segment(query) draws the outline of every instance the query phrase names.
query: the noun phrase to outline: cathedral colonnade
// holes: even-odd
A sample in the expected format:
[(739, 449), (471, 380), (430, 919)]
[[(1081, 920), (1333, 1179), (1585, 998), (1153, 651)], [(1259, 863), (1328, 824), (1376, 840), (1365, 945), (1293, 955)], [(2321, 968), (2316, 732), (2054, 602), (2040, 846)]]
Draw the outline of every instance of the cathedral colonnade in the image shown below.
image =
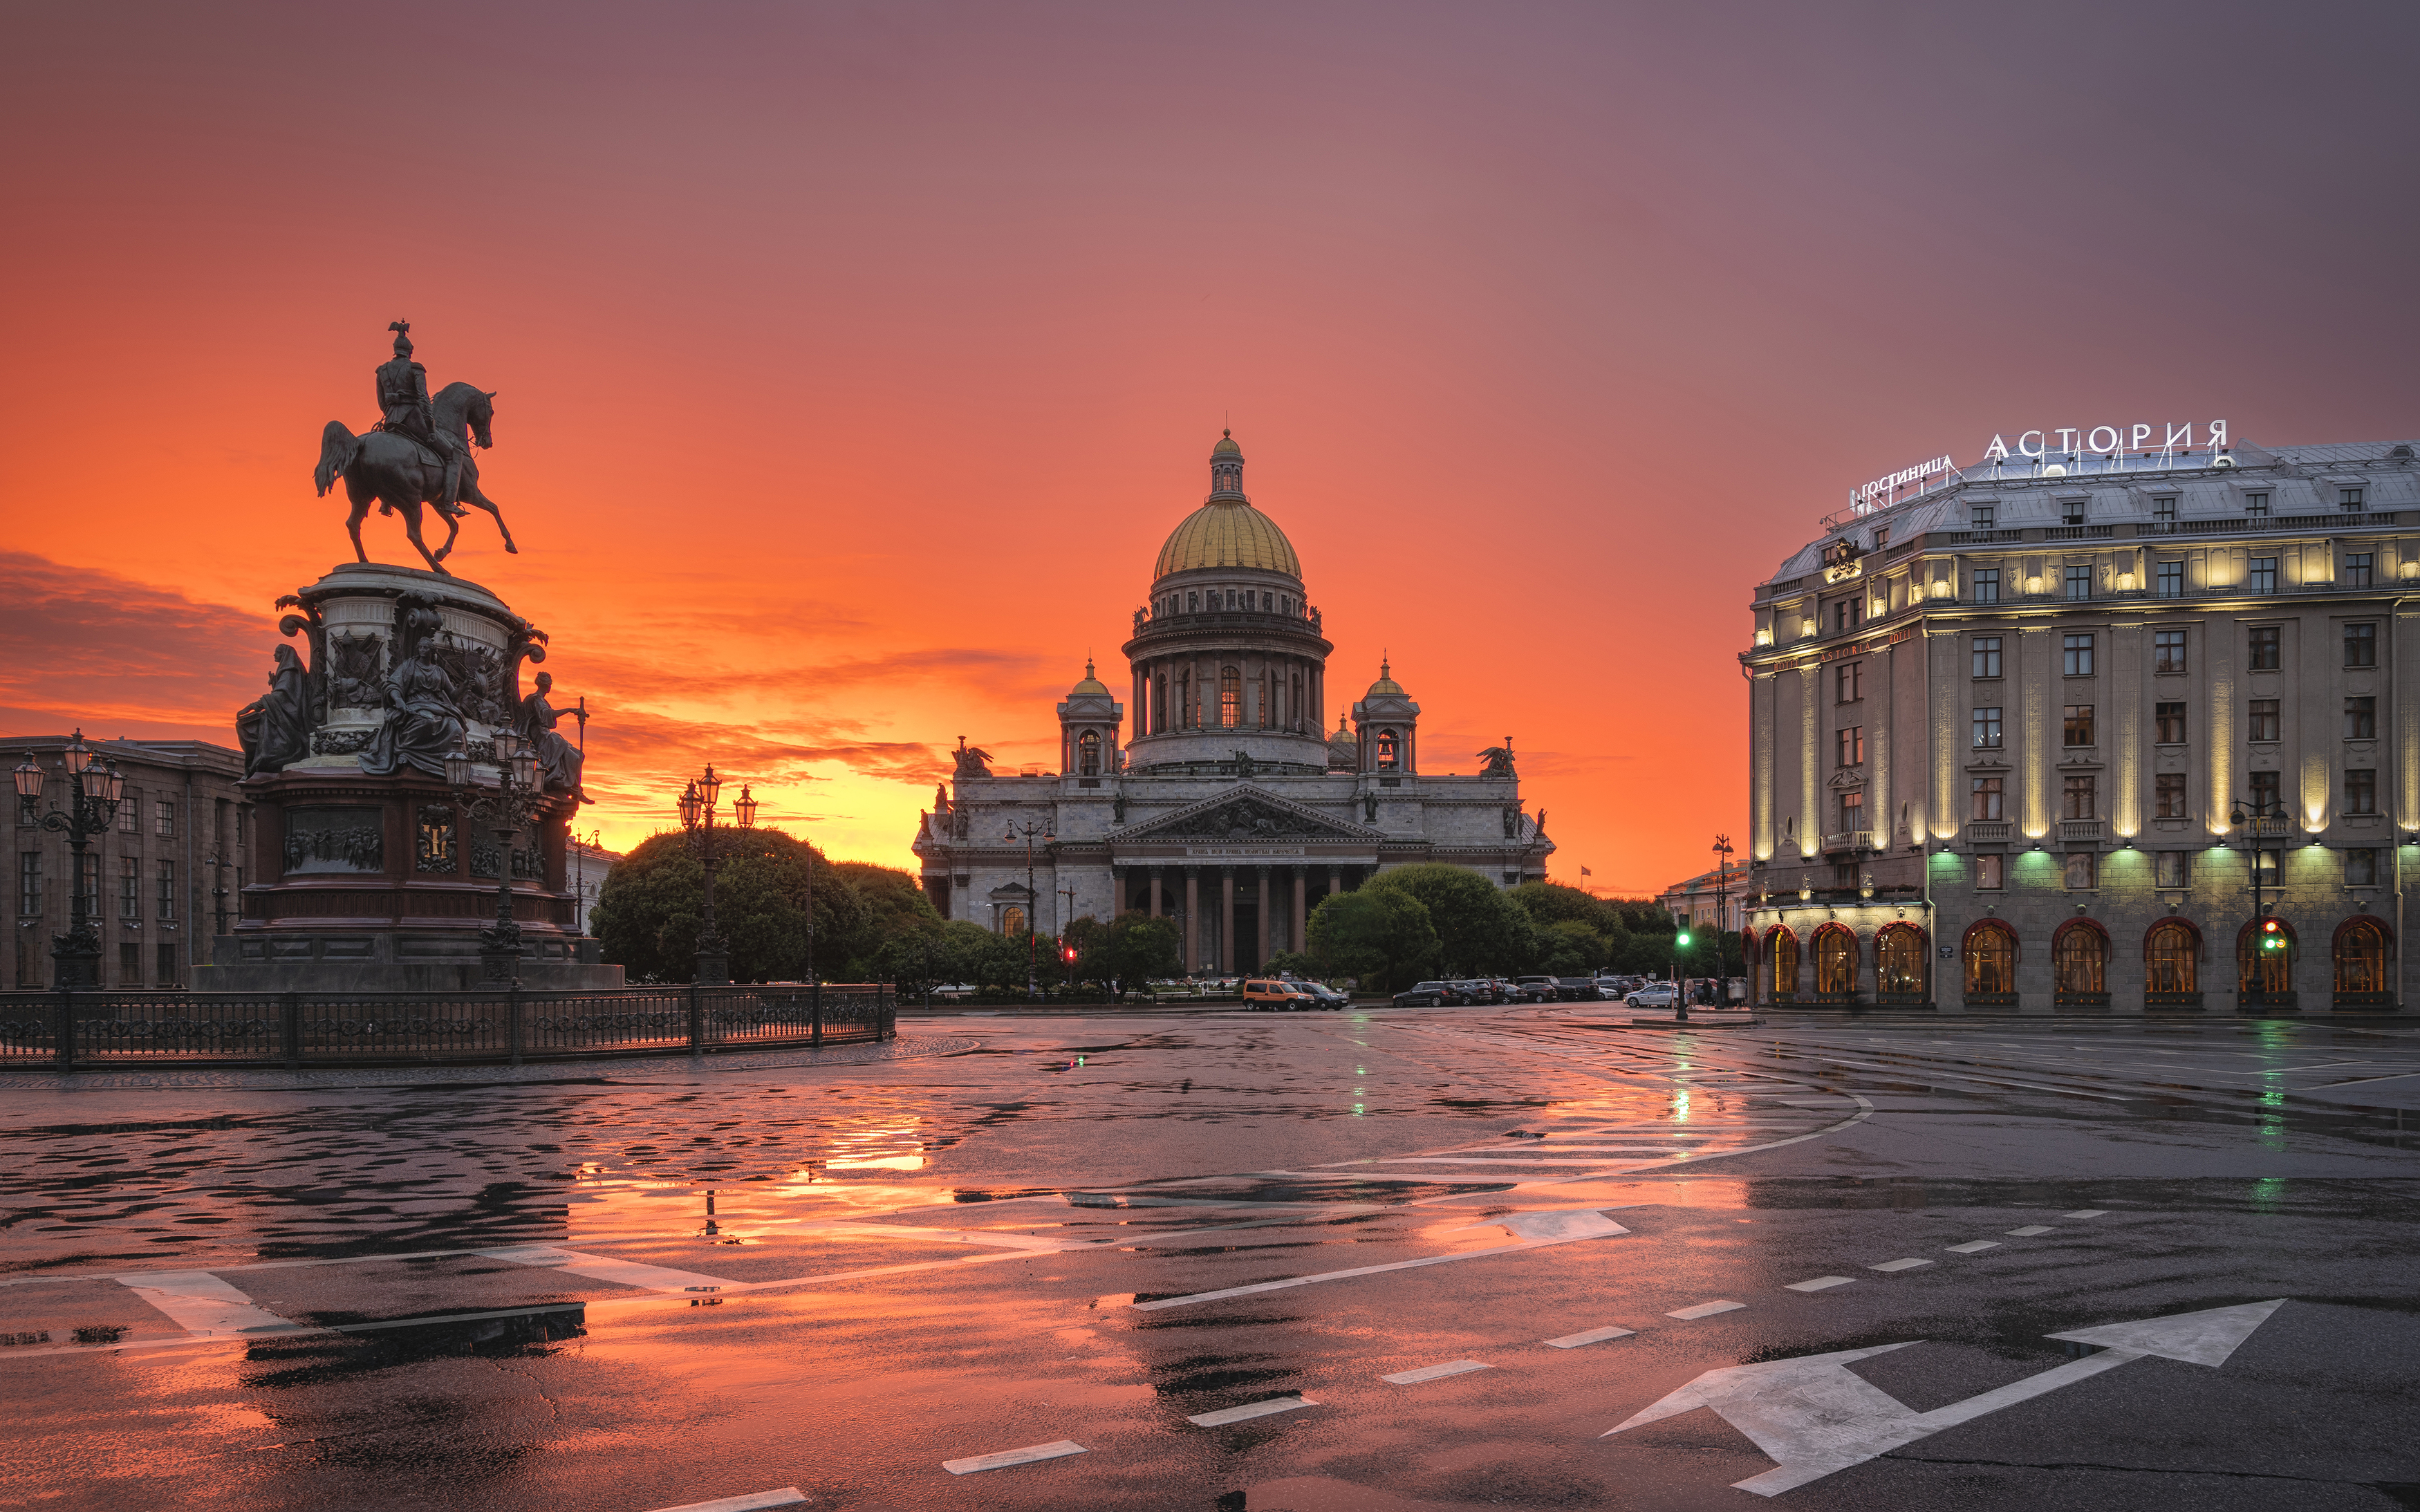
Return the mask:
[(1258, 970), (1276, 951), (1306, 949), (1309, 914), (1320, 899), (1350, 890), (1376, 870), (1374, 865), (1281, 860), (1266, 863), (1119, 862), (1112, 865), (1117, 912), (1172, 918), (1182, 927), (1187, 968), (1232, 973)]

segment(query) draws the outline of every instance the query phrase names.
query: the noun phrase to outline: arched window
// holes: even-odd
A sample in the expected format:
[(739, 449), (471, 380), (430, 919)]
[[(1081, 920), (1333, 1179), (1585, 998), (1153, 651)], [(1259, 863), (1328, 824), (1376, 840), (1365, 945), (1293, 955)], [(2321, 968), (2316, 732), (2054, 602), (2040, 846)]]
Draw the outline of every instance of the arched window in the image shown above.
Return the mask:
[(1198, 590), (1187, 592), (1186, 595), (1187, 612), (1198, 612), (1200, 608), (1200, 594)]
[(1001, 910), (1001, 933), (1006, 935), (1016, 936), (1024, 934), (1027, 929), (1027, 913), (1021, 906), (1010, 905)]
[(1928, 996), (1927, 935), (1916, 925), (1896, 922), (1884, 928), (1876, 938), (1878, 1002), (1919, 1003)]
[(2074, 918), (2060, 926), (2053, 937), (2055, 1003), (2086, 1006), (2107, 1003), (2106, 970), (2109, 942), (2105, 931), (2092, 919)]
[(1219, 687), (1219, 720), (1222, 728), (1231, 729), (1238, 728), (1241, 723), (1242, 685), (1238, 670), (1231, 665), (1221, 669)]
[(2337, 928), (2333, 943), (2334, 990), (2338, 1007), (2392, 1004), (2392, 992), (2387, 976), (2389, 953), (2387, 930), (2380, 920), (2358, 916)]
[(1377, 739), (1377, 767), (1381, 770), (1395, 770), (1399, 764), (1399, 746), (1397, 733), (1389, 728), (1379, 732)]
[(1153, 701), (1150, 713), (1151, 733), (1164, 733), (1168, 727), (1167, 710), (1168, 680), (1165, 672), (1156, 675), (1153, 687)]
[(2248, 920), (2240, 931), (2237, 942), (2239, 992), (2257, 1003), (2264, 997), (2283, 997), (2292, 993), (2292, 969), (2300, 946), (2291, 924), (2272, 917)]
[(1855, 934), (1848, 927), (1836, 923), (1828, 923), (1818, 930), (1812, 941), (1815, 970), (1815, 992), (1823, 998), (1852, 996), (1857, 990), (1859, 949)]
[(1099, 776), (1101, 741), (1097, 732), (1086, 730), (1078, 737), (1078, 775), (1089, 777)]
[(1787, 1002), (1794, 997), (1798, 989), (1799, 964), (1799, 944), (1794, 934), (1785, 927), (1776, 926), (1768, 933), (1763, 952), (1769, 1000), (1776, 1003)]
[(2193, 926), (2180, 918), (2166, 918), (2151, 927), (2145, 939), (2146, 992), (2156, 996), (2198, 997), (2198, 963), (2202, 941)]
[(2014, 969), (2019, 958), (2018, 939), (2006, 923), (1987, 918), (1972, 926), (1965, 934), (1962, 949), (1965, 996), (1970, 1000), (2015, 996)]

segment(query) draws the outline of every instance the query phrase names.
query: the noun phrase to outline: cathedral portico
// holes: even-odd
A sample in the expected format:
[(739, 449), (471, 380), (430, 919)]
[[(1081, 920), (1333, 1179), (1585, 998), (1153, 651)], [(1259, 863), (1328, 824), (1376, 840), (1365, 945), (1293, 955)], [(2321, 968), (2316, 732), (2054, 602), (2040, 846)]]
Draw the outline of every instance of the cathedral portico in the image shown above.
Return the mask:
[[(1055, 933), (1073, 918), (1140, 912), (1177, 920), (1188, 971), (1250, 971), (1278, 951), (1303, 949), (1309, 914), (1325, 896), (1351, 889), (1388, 867), (1437, 860), (1466, 867), (1505, 887), (1543, 876), (1553, 844), (1522, 808), (1510, 746), (1478, 753), (1483, 769), (1469, 778), (1421, 774), (1418, 705), (1382, 660), (1377, 679), (1327, 731), (1326, 661), (1332, 650), (1291, 542), (1242, 492), (1242, 451), (1229, 435), (1213, 448), (1211, 495), (1171, 532), (1156, 562), (1149, 598), (1134, 614), (1126, 702), (1117, 700), (1091, 665), (1058, 707), (1062, 757), (1055, 777), (995, 776), (986, 752), (961, 745), (954, 780), (939, 792), (914, 842), (928, 892), (944, 916), (1001, 930), (1032, 925)], [(1038, 822), (1053, 836), (1026, 897), (1024, 850), (1000, 841), (1009, 830)]]

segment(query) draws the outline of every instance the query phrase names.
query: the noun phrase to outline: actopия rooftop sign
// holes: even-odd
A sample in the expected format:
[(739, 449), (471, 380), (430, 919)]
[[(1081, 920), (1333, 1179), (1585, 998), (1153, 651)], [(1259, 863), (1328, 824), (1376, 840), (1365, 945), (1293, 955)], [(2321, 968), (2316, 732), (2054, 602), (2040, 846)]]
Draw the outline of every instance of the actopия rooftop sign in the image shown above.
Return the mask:
[[(2164, 424), (2162, 427), (2141, 423), (2128, 426), (2060, 427), (2021, 433), (2013, 455), (2038, 460), (2049, 455), (2115, 455), (2127, 451), (2196, 451), (2194, 424)], [(2216, 453), (2229, 447), (2228, 422), (2222, 420), (2207, 424), (2207, 449)], [(1985, 462), (2004, 461), (2011, 457), (2011, 449), (1997, 433), (1982, 456)], [(2154, 449), (2149, 440), (2155, 433), (2163, 436), (2162, 445)], [(2048, 445), (2050, 436), (2060, 438), (2057, 447)], [(2078, 436), (2085, 438), (2080, 447), (2075, 443)]]

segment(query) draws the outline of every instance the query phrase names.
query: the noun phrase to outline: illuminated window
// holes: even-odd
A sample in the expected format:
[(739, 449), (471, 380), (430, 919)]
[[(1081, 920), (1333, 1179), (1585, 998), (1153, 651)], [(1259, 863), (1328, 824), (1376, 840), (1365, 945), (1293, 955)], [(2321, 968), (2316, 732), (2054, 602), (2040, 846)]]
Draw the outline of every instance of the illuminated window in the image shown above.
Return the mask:
[(2160, 673), (2181, 673), (2187, 671), (2187, 632), (2182, 629), (2166, 629), (2154, 631), (2154, 671)]
[(2387, 952), (2384, 930), (2378, 922), (2366, 918), (2355, 918), (2339, 931), (2333, 946), (2334, 991), (2339, 994), (2383, 994), (2391, 991), (2386, 974)]
[(1843, 728), (1836, 731), (1837, 755), (1836, 766), (1843, 767), (1861, 765), (1865, 759), (1862, 726)]
[(1845, 926), (1831, 922), (1819, 929), (1813, 942), (1815, 962), (1815, 992), (1823, 995), (1844, 996), (1856, 993), (1859, 951), (1855, 935)]
[(2344, 723), (2344, 737), (2348, 739), (2370, 739), (2375, 737), (2375, 697), (2348, 697), (2345, 702)]
[(2066, 705), (2064, 710), (2063, 745), (2067, 747), (2092, 747), (2095, 743), (2094, 705)]
[(1976, 887), (1979, 889), (2001, 889), (2004, 885), (2004, 856), (1999, 855), (1982, 855), (1976, 857)]
[(2246, 924), (2238, 938), (2239, 992), (2281, 994), (2291, 990), (2291, 968), (2299, 949), (2291, 929), (2280, 919), (2263, 918)]
[(1974, 637), (1971, 642), (1972, 674), (1975, 678), (1999, 678), (2002, 674), (2002, 638), (1993, 637)]
[(1836, 667), (1836, 702), (1858, 702), (1862, 697), (1862, 661), (1844, 662)]
[(1966, 994), (1973, 995), (2008, 995), (2015, 992), (2013, 974), (2017, 959), (2017, 941), (2006, 924), (1987, 919), (1969, 932), (1962, 950)]
[(1975, 570), (1972, 575), (1973, 599), (1976, 603), (1995, 603), (2000, 601), (2000, 571), (1995, 568)]
[(2063, 779), (2063, 817), (2069, 819), (2091, 819), (2097, 817), (2097, 778), (2089, 774), (2070, 774)]
[(2158, 596), (2164, 598), (2178, 598), (2183, 596), (2183, 562), (2158, 562), (2156, 569), (2156, 592)]
[(1395, 770), (1399, 764), (1398, 733), (1389, 728), (1380, 731), (1377, 740), (1377, 765), (1380, 770)]
[(2070, 676), (2093, 675), (2094, 637), (2089, 634), (2070, 634), (2063, 637), (2063, 673)]
[(1973, 744), (1976, 748), (1998, 748), (2002, 744), (2002, 706), (1978, 706), (1971, 717)]
[(2256, 700), (2248, 702), (2247, 729), (2249, 740), (2256, 743), (2274, 742), (2280, 740), (2280, 700)]
[(1926, 936), (1913, 925), (1894, 924), (1882, 929), (1876, 939), (1878, 992), (1921, 997), (1927, 985)]
[(2192, 853), (2180, 851), (2159, 852), (2155, 857), (2155, 886), (2164, 888), (2184, 888), (2190, 885), (2190, 867)]
[(2181, 702), (2162, 702), (2155, 705), (2156, 742), (2160, 744), (2183, 744), (2187, 739), (2187, 704)]
[(2248, 592), (2255, 594), (2275, 594), (2278, 587), (2278, 557), (2257, 557), (2249, 559), (2246, 585)]
[(1799, 949), (1796, 937), (1786, 928), (1776, 928), (1766, 938), (1766, 963), (1768, 989), (1777, 1002), (1797, 993), (1799, 973)]
[(1012, 936), (1025, 934), (1027, 928), (1027, 915), (1024, 908), (1015, 905), (1008, 905), (1001, 910), (1001, 933)]
[[(1866, 824), (1863, 792), (1859, 791), (1841, 794), (1839, 801), (1841, 831), (1848, 833), (1855, 833), (1864, 830)], [(1852, 882), (1854, 882), (1854, 867), (1851, 867)]]
[(2376, 667), (2377, 627), (2375, 624), (2350, 624), (2344, 626), (2344, 666), (2349, 669)]
[(2252, 628), (2248, 633), (2248, 668), (2255, 671), (2279, 669), (2281, 650), (2280, 643), (2281, 630), (2275, 626)]
[(1998, 821), (2003, 818), (2004, 779), (1995, 776), (1971, 778), (1971, 819), (1978, 821)]
[(1081, 776), (1098, 776), (1100, 768), (1100, 735), (1095, 732), (1087, 730), (1080, 734), (1078, 741), (1078, 771)]
[(1218, 671), (1218, 724), (1221, 729), (1232, 730), (1244, 723), (1244, 678), (1232, 667), (1220, 667)]
[(2164, 818), (2183, 818), (2188, 816), (2186, 777), (2184, 773), (2160, 773), (2155, 776), (2155, 816)]
[(2055, 988), (2059, 994), (2098, 994), (2106, 992), (2106, 938), (2100, 931), (2080, 920), (2062, 926), (2054, 941)]
[(2180, 920), (2168, 920), (2155, 927), (2147, 938), (2145, 951), (2147, 990), (2155, 993), (2189, 994), (2196, 992), (2199, 943), (2193, 930)]
[(2373, 814), (2377, 812), (2376, 798), (2376, 771), (2370, 768), (2348, 768), (2345, 773), (2343, 813), (2351, 814)]

